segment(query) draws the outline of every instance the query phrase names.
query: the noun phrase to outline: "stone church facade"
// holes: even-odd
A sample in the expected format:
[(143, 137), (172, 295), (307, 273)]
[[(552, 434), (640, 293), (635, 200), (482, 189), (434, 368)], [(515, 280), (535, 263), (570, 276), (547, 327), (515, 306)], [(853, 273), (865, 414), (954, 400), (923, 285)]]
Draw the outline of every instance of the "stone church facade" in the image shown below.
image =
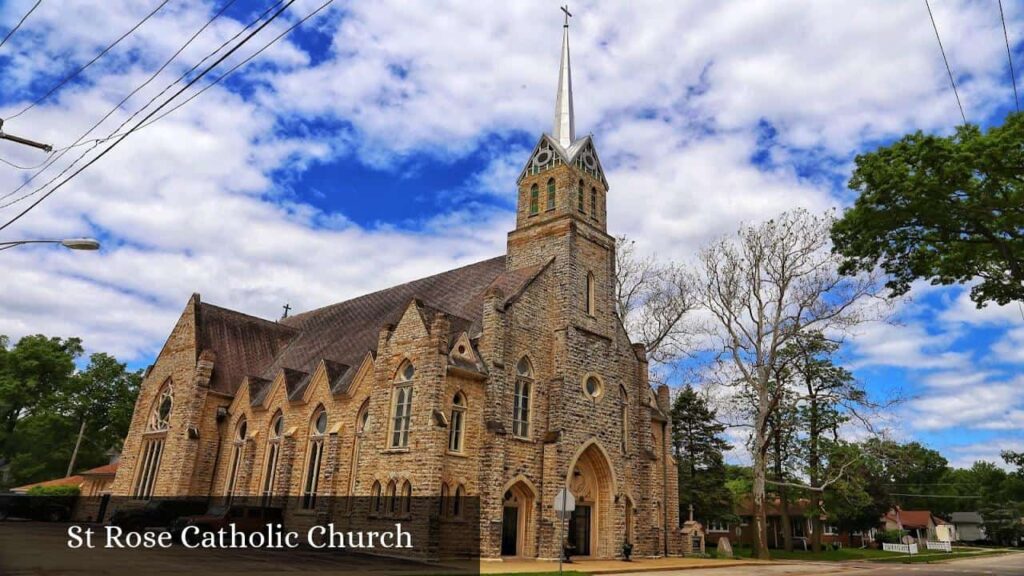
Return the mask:
[[(575, 138), (567, 25), (564, 34), (554, 130), (541, 136), (518, 181), (518, 210), (505, 255), (273, 322), (212, 305), (193, 295), (143, 382), (112, 493), (141, 501), (162, 496), (262, 497), (266, 502), (288, 501), (287, 522), (300, 525), (332, 519), (344, 512), (331, 509), (331, 496), (367, 496), (375, 501), (398, 502), (405, 496), (440, 496), (452, 505), (437, 511), (439, 523), (459, 523), (459, 498), (479, 497), (481, 555), (557, 559), (562, 529), (578, 555), (605, 558), (621, 556), (624, 543), (631, 542), (635, 556), (660, 556), (679, 553), (676, 467), (670, 454), (669, 389), (650, 387), (644, 345), (631, 343), (614, 308), (615, 239), (607, 233), (606, 197), (610, 191), (590, 136)], [(576, 496), (577, 512), (561, 526), (553, 506), (556, 493), (565, 485)]]

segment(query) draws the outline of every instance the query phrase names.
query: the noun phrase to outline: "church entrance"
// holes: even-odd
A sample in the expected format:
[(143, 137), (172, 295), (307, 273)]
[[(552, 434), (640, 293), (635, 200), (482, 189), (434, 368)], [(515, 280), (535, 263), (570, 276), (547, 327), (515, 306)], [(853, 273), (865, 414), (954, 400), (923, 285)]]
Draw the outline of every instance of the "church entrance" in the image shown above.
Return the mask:
[(530, 557), (536, 555), (535, 544), (535, 534), (533, 525), (534, 511), (537, 499), (532, 485), (525, 481), (520, 480), (511, 483), (504, 493), (501, 532), (501, 541), (500, 552), (502, 556)]
[(517, 555), (518, 507), (506, 506), (504, 508), (502, 527), (501, 552), (501, 556), (513, 556)]
[(591, 556), (590, 546), (591, 534), (591, 506), (587, 504), (579, 504), (570, 516), (568, 541), (571, 547), (571, 554), (583, 556)]
[(614, 501), (615, 482), (609, 460), (604, 450), (595, 442), (590, 442), (570, 464), (569, 488), (576, 499), (576, 508), (570, 518), (568, 529), (568, 544), (573, 547), (571, 554), (596, 558), (612, 558), (620, 548), (625, 535), (614, 531), (616, 509)]

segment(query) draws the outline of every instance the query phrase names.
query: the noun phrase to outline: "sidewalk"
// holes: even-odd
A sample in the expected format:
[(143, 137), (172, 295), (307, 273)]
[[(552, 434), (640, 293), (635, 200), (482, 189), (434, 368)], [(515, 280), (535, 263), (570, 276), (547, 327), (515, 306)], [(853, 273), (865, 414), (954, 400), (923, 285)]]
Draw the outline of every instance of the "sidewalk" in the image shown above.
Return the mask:
[[(752, 566), (771, 563), (752, 560), (735, 559), (731, 560), (703, 558), (657, 558), (655, 559), (637, 559), (629, 562), (618, 560), (575, 560), (571, 563), (563, 563), (563, 572), (575, 571), (591, 574), (632, 573), (640, 572), (667, 571), (745, 566)], [(528, 559), (505, 559), (501, 561), (487, 562), (480, 562), (480, 574), (509, 574), (558, 572), (558, 561), (547, 561)]]

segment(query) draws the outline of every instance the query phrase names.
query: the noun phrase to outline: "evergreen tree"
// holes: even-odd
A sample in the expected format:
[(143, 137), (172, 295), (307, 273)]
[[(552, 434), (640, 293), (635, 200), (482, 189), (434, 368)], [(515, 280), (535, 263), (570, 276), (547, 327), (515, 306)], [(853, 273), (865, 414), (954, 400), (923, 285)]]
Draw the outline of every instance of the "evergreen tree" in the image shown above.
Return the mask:
[(709, 406), (706, 400), (690, 386), (686, 386), (675, 397), (671, 412), (673, 427), (673, 450), (678, 467), (680, 519), (689, 519), (689, 505), (694, 506), (694, 518), (706, 523), (710, 520), (727, 519), (733, 517), (731, 493), (726, 485), (726, 467), (722, 453), (733, 447), (720, 437), (726, 427), (716, 420), (716, 411)]

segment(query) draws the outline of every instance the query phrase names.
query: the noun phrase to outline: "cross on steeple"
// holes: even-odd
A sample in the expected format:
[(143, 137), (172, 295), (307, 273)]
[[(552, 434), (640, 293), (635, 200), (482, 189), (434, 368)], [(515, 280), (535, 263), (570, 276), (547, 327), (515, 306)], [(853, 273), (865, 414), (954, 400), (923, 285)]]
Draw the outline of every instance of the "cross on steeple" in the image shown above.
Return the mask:
[(287, 318), (290, 310), (292, 309), (288, 303), (286, 303), (283, 307), (284, 312), (282, 318), (283, 319)]
[(564, 27), (560, 68), (552, 136), (563, 148), (567, 149), (575, 140), (575, 132), (572, 96), (571, 71), (569, 49), (569, 35), (568, 20), (572, 15), (566, 5), (559, 8), (563, 11), (565, 20)]

